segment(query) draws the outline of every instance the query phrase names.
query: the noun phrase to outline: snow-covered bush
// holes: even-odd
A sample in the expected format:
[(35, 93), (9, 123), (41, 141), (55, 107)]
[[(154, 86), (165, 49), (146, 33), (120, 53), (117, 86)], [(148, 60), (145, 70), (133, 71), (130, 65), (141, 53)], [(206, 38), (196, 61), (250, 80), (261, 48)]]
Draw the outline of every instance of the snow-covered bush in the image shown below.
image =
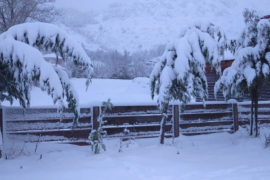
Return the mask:
[(102, 135), (104, 132), (102, 127), (104, 123), (103, 120), (104, 115), (105, 117), (106, 112), (109, 108), (110, 111), (113, 107), (113, 105), (110, 101), (110, 99), (109, 98), (106, 102), (102, 102), (103, 109), (97, 120), (97, 121), (99, 124), (99, 126), (97, 130), (92, 130), (89, 136), (90, 143), (92, 151), (96, 154), (99, 154), (101, 149), (102, 148), (105, 152), (106, 148), (105, 144), (103, 144)]
[(260, 97), (264, 82), (269, 81), (270, 47), (270, 22), (266, 19), (261, 20), (255, 11), (246, 10), (244, 11), (244, 15), (246, 26), (239, 38), (236, 42), (234, 49), (235, 53), (235, 60), (232, 65), (228, 68), (224, 70), (222, 77), (216, 82), (215, 87), (215, 94), (217, 94), (218, 90), (222, 90), (224, 95), (225, 99), (229, 99), (231, 97), (243, 96), (245, 94), (249, 94), (251, 98), (251, 107), (250, 130), (250, 135), (253, 135), (253, 131), (255, 131), (255, 137), (259, 136), (258, 123), (258, 98)]
[(18, 99), (20, 103), (23, 107), (29, 107), (31, 98), (29, 93), (34, 82), (38, 81), (41, 88), (53, 97), (53, 102), (59, 104), (59, 112), (62, 112), (65, 105), (64, 98), (68, 103), (68, 107), (73, 110), (75, 115), (74, 122), (75, 126), (79, 115), (79, 100), (76, 91), (68, 77), (67, 73), (56, 65), (53, 66), (45, 61), (42, 53), (54, 53), (58, 56), (72, 61), (75, 65), (88, 72), (87, 86), (89, 85), (92, 72), (92, 64), (90, 59), (86, 54), (81, 46), (77, 43), (64, 31), (57, 26), (45, 23), (26, 23), (11, 27), (9, 30), (0, 35), (0, 97), (1, 101), (8, 100), (12, 103), (13, 99)]
[(203, 101), (207, 99), (208, 95), (207, 84), (207, 80), (205, 74), (205, 69), (207, 61), (217, 73), (221, 72), (219, 63), (222, 58), (226, 44), (226, 38), (223, 32), (217, 27), (208, 21), (202, 20), (204, 21), (199, 21), (192, 24), (183, 30), (179, 38), (167, 45), (164, 53), (160, 58), (159, 62), (155, 66), (151, 74), (150, 79), (152, 98), (157, 94), (159, 107), (163, 115), (163, 118), (161, 124), (161, 136), (160, 143), (164, 144), (164, 130), (167, 110), (169, 102), (172, 100), (180, 100), (182, 103), (182, 108), (194, 97), (200, 97)]

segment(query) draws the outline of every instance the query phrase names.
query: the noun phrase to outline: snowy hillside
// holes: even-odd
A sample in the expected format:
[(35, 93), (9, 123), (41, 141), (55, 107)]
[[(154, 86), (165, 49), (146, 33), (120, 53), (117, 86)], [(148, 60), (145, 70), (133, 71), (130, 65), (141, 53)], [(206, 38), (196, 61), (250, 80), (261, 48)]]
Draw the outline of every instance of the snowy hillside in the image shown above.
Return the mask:
[(251, 0), (187, 0), (134, 0), (130, 1), (122, 0), (105, 0), (98, 2), (91, 0), (77, 0), (76, 3), (71, 0), (57, 0), (56, 6), (65, 9), (66, 14), (59, 20), (58, 24), (76, 36), (77, 40), (84, 44), (86, 48), (91, 50), (102, 49), (117, 49), (121, 51), (125, 50), (132, 51), (153, 48), (160, 44), (165, 44), (171, 39), (177, 37), (181, 29), (191, 21), (200, 18), (205, 18), (220, 26), (222, 26), (229, 36), (235, 37), (244, 26), (242, 14), (244, 8), (250, 8), (258, 11), (260, 15), (270, 14), (269, 8), (270, 4), (270, 0), (261, 0), (257, 1)]

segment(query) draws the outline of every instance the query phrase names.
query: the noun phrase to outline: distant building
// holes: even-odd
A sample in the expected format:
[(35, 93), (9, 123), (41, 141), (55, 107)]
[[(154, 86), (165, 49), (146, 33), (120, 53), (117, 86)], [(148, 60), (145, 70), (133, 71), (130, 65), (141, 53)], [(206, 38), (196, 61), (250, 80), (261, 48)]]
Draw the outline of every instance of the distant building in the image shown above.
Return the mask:
[[(47, 54), (43, 56), (46, 61), (52, 63), (52, 64), (56, 64), (56, 55), (54, 54)], [(59, 66), (65, 67), (65, 64), (66, 66), (64, 59), (63, 61), (62, 57), (58, 57), (58, 65), (61, 65)]]
[(266, 15), (266, 16), (261, 17), (261, 19), (268, 19), (270, 22), (270, 15)]

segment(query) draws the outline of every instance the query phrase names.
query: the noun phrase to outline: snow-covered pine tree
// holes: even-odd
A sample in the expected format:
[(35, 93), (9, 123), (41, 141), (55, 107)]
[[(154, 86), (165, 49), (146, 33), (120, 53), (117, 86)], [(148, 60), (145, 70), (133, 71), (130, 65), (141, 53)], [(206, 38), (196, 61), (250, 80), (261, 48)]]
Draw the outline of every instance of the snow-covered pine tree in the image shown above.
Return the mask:
[(182, 102), (182, 110), (187, 103), (191, 101), (192, 98), (197, 97), (201, 98), (203, 101), (208, 98), (207, 81), (205, 74), (205, 69), (207, 61), (215, 71), (220, 74), (220, 57), (223, 56), (224, 50), (226, 46), (226, 38), (223, 32), (218, 27), (207, 21), (204, 20), (196, 22), (183, 30), (179, 38), (167, 45), (164, 53), (160, 58), (159, 62), (155, 66), (151, 74), (150, 79), (152, 98), (157, 94), (158, 96), (158, 104), (163, 116), (161, 123), (160, 136), (160, 143), (164, 144), (164, 132), (165, 122), (167, 118), (166, 114), (168, 109), (169, 102), (172, 100), (178, 100)]
[(89, 136), (90, 143), (92, 151), (94, 151), (95, 154), (99, 154), (101, 147), (105, 152), (106, 148), (105, 144), (103, 144), (102, 136), (103, 130), (102, 126), (104, 125), (103, 119), (105, 115), (107, 110), (112, 110), (113, 106), (109, 98), (106, 102), (102, 102), (102, 105), (103, 109), (97, 120), (97, 121), (99, 124), (98, 129), (96, 130), (92, 130), (92, 131)]
[(58, 66), (46, 62), (43, 57), (43, 52), (51, 53), (55, 53), (67, 59), (72, 60), (75, 65), (88, 72), (88, 78), (86, 84), (88, 88), (89, 83), (90, 83), (92, 71), (92, 64), (90, 59), (86, 54), (81, 46), (72, 39), (67, 33), (56, 26), (51, 24), (35, 22), (37, 23), (27, 23), (14, 26), (0, 35), (0, 97), (1, 101), (8, 100), (12, 103), (14, 98), (19, 100), (20, 104), (25, 108), (30, 106), (30, 91), (31, 87), (35, 81), (39, 81), (39, 86), (53, 98), (53, 102), (59, 104), (59, 112), (61, 113), (65, 107), (64, 98), (66, 98), (69, 108), (73, 110), (75, 115), (74, 122), (75, 127), (79, 114), (79, 100), (76, 91), (68, 77), (67, 73)]
[(232, 65), (232, 66), (224, 70), (223, 74), (220, 79), (216, 82), (215, 87), (215, 95), (218, 90), (222, 90), (224, 95), (225, 99), (229, 99), (232, 97), (237, 97), (242, 96), (245, 94), (250, 94), (251, 102), (250, 134), (252, 136), (255, 130), (255, 137), (259, 136), (258, 125), (258, 98), (260, 97), (262, 88), (265, 81), (269, 81), (269, 77), (270, 49), (270, 22), (267, 20), (261, 20), (255, 11), (251, 11), (247, 9), (244, 11), (244, 15), (246, 26), (239, 38), (236, 42), (236, 45), (234, 49), (235, 53), (235, 60)]

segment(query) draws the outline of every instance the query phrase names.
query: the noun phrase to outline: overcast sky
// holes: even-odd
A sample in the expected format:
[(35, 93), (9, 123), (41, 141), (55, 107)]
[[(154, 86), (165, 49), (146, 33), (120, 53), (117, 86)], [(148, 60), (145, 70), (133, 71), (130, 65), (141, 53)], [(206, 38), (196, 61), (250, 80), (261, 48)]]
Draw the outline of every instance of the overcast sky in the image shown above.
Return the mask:
[(130, 3), (136, 1), (141, 1), (139, 0), (56, 0), (56, 1), (55, 5), (60, 8), (73, 8), (82, 11), (86, 12), (87, 11), (97, 10), (101, 10), (105, 8), (111, 4), (116, 3)]

